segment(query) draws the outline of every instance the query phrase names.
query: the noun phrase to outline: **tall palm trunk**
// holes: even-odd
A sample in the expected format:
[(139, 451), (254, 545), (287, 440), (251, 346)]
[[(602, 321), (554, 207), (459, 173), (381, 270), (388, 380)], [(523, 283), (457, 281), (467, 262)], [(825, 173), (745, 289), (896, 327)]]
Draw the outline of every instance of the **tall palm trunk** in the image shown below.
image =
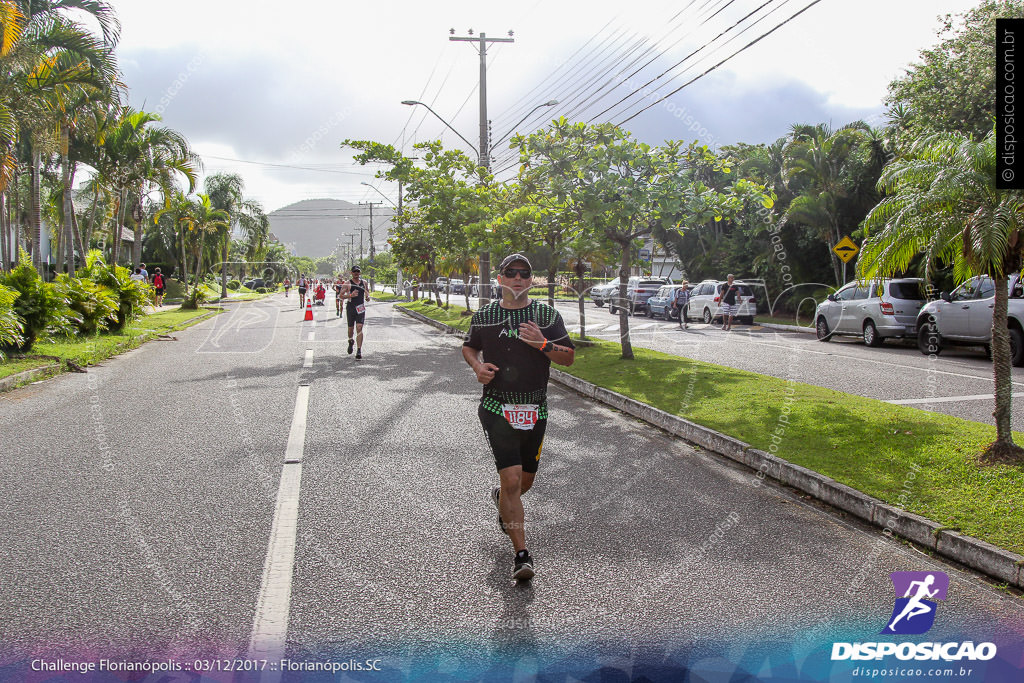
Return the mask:
[(993, 278), (995, 287), (995, 297), (992, 322), (992, 343), (993, 371), (995, 386), (995, 408), (993, 413), (997, 431), (996, 443), (992, 446), (1013, 447), (1011, 419), (1012, 384), (1009, 331), (1007, 323), (1008, 300), (1007, 277), (1004, 273)]
[(631, 260), (631, 241), (627, 241), (622, 245), (622, 252), (619, 276), (620, 280), (619, 291), (619, 305), (620, 340), (622, 352), (621, 359), (632, 360), (634, 356), (629, 335), (628, 304), (626, 294), (629, 277), (629, 271)]
[(185, 284), (187, 289), (188, 278), (185, 230), (184, 226), (180, 226), (179, 232), (180, 254), (181, 272), (178, 276), (181, 281)]
[(221, 299), (227, 299), (227, 267), (229, 256), (230, 228), (227, 228), (223, 239), (222, 248), (221, 281)]
[(30, 177), (30, 232), (32, 240), (32, 262), (37, 271), (46, 279), (48, 275), (43, 272), (42, 251), (42, 243), (40, 181), (39, 154), (30, 140), (30, 156), (31, 160)]
[(63, 210), (63, 227), (65, 246), (66, 272), (73, 277), (75, 273), (75, 261), (74, 257), (75, 247), (73, 236), (74, 231), (72, 223), (74, 212), (72, 196), (73, 173), (69, 156), (70, 134), (69, 129), (65, 124), (62, 128), (62, 137), (61, 141), (62, 153)]
[(140, 187), (138, 203), (133, 202), (132, 216), (131, 220), (134, 227), (135, 240), (133, 244), (133, 265), (137, 266), (142, 263), (142, 253), (141, 255), (143, 236), (143, 225), (144, 221), (137, 218), (141, 215), (142, 193), (142, 189)]
[(585, 284), (584, 280), (585, 272), (585, 267), (581, 259), (577, 257), (576, 266), (575, 270), (578, 278), (579, 289), (578, 290), (579, 322), (579, 331), (580, 339), (586, 339), (585, 326)]
[(125, 190), (122, 188), (115, 203), (113, 232), (112, 259), (112, 264), (116, 266), (118, 262), (121, 238), (121, 210), (123, 206), (125, 197)]
[(553, 259), (553, 265), (549, 268), (547, 289), (548, 293), (548, 304), (553, 308), (555, 304), (554, 298), (555, 294), (558, 260), (557, 253)]
[(6, 190), (0, 193), (0, 271), (7, 271), (10, 264), (10, 224), (7, 207), (8, 200)]

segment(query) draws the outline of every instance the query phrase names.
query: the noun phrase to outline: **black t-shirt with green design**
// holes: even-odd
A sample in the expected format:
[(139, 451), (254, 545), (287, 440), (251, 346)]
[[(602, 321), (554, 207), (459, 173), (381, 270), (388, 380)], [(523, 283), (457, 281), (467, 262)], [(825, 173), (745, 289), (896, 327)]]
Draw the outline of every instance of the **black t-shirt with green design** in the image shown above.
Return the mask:
[(545, 337), (553, 343), (573, 348), (561, 316), (554, 308), (534, 300), (522, 309), (508, 309), (501, 307), (499, 301), (494, 301), (474, 313), (464, 346), (483, 351), (483, 362), (494, 364), (499, 368), (491, 382), (483, 387), (482, 405), (491, 412), (502, 415), (502, 404), (539, 404), (539, 419), (547, 418), (546, 393), (551, 362), (548, 354), (521, 341), (518, 337), (519, 324), (529, 321), (536, 322)]

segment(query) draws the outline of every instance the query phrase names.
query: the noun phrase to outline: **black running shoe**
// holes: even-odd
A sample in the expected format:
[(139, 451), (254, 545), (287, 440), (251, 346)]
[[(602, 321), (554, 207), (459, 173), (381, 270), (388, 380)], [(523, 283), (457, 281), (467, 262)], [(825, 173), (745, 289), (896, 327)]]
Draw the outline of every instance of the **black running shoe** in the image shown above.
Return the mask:
[(535, 572), (533, 565), (533, 561), (528, 551), (524, 550), (518, 552), (515, 557), (513, 573), (513, 579), (523, 581), (533, 579)]
[(503, 533), (507, 533), (500, 514), (500, 486), (495, 486), (491, 492), (491, 499), (499, 513), (497, 516), (497, 520), (499, 527)]
[(349, 338), (348, 343), (348, 347), (347, 351), (348, 355), (353, 353), (354, 344), (354, 340)]
[(361, 349), (356, 351), (355, 359), (362, 359)]

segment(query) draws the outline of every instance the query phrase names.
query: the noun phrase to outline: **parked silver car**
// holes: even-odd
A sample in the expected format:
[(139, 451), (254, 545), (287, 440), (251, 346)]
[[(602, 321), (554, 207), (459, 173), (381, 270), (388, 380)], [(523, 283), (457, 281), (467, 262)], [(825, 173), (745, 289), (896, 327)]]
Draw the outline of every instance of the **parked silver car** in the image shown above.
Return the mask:
[(603, 307), (606, 301), (617, 292), (620, 282), (620, 278), (616, 278), (607, 283), (593, 286), (590, 291), (590, 296), (592, 300), (597, 307)]
[(608, 298), (609, 304), (609, 312), (614, 315), (622, 308), (626, 309), (630, 315), (646, 309), (648, 299), (656, 294), (663, 285), (672, 283), (668, 277), (633, 276), (627, 281), (625, 302), (620, 302), (618, 291), (612, 292)]
[[(705, 280), (691, 287), (691, 293), (687, 311), (687, 320), (697, 319), (709, 324), (721, 317), (721, 294), (726, 282), (715, 280)], [(757, 301), (752, 284), (739, 280), (734, 280), (734, 284), (740, 287), (737, 299), (737, 312), (734, 318), (742, 324), (751, 325), (757, 312)]]
[[(954, 344), (979, 345), (985, 348), (987, 355), (991, 354), (992, 319), (995, 300), (995, 283), (989, 275), (980, 275), (967, 280), (951, 293), (942, 292), (939, 298), (926, 304), (918, 314), (918, 347), (925, 355), (938, 354), (944, 348)], [(1015, 366), (1024, 365), (1024, 293), (1019, 273), (1008, 278), (1008, 301), (1007, 320), (1010, 333), (1011, 359)]]
[(897, 279), (885, 279), (862, 283), (852, 282), (845, 285), (818, 305), (815, 314), (817, 339), (828, 342), (834, 335), (860, 336), (867, 346), (880, 346), (887, 337), (916, 337), (918, 314), (926, 301), (923, 280), (919, 278), (901, 278)]

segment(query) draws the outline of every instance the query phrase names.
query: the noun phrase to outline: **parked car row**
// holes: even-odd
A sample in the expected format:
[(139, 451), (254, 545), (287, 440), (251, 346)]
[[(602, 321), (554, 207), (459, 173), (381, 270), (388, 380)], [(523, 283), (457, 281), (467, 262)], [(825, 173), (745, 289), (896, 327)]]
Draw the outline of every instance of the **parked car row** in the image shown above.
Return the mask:
[[(650, 317), (660, 316), (669, 319), (678, 319), (679, 311), (673, 309), (672, 304), (680, 285), (672, 283), (670, 278), (633, 276), (628, 279), (625, 302), (619, 302), (618, 286), (620, 282), (618, 278), (604, 285), (594, 287), (591, 291), (591, 298), (599, 307), (608, 302), (610, 313), (614, 314), (625, 308), (631, 315), (642, 311)], [(722, 318), (722, 293), (726, 282), (717, 280), (707, 280), (689, 286), (691, 291), (687, 314), (687, 320), (699, 320), (709, 324)], [(735, 316), (737, 321), (744, 324), (752, 324), (757, 311), (757, 300), (752, 284), (735, 279), (734, 283), (739, 289), (736, 301), (738, 309)]]
[[(918, 278), (884, 279), (865, 283), (851, 282), (827, 297), (816, 309), (815, 320), (817, 339), (828, 342), (836, 335), (858, 336), (869, 346), (880, 346), (888, 338), (906, 338), (915, 340), (920, 351), (925, 355), (935, 354), (952, 345), (980, 345), (991, 356), (992, 319), (995, 302), (995, 284), (991, 277), (984, 275), (970, 278), (951, 293), (941, 292), (938, 298), (929, 302), (923, 280)], [(1008, 278), (1008, 303), (1007, 322), (1010, 338), (1012, 364), (1024, 367), (1024, 286), (1018, 273)]]

